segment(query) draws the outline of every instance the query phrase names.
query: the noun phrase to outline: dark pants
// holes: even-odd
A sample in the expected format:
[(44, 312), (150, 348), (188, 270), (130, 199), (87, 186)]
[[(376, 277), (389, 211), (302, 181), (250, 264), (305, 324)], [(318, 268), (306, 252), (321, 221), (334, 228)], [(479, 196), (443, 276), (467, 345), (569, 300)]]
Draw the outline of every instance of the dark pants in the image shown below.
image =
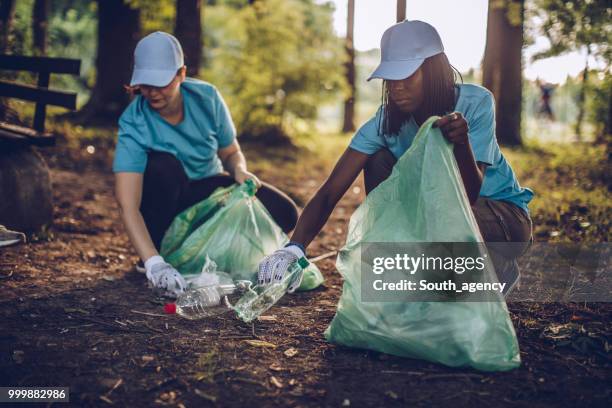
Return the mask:
[[(235, 183), (234, 179), (225, 173), (197, 180), (189, 180), (180, 161), (171, 154), (159, 152), (150, 152), (148, 156), (147, 166), (144, 175), (142, 199), (140, 210), (155, 247), (159, 250), (164, 233), (178, 214), (189, 207), (209, 197), (213, 191), (220, 187), (227, 187)], [(262, 187), (257, 191), (256, 196), (270, 213), (272, 217), (282, 230), (287, 233), (295, 227), (298, 216), (298, 210), (296, 204), (285, 194), (276, 188), (266, 183), (262, 183)]]
[[(504, 274), (513, 272), (507, 272), (512, 264), (516, 265), (515, 260), (528, 249), (532, 241), (532, 222), (529, 216), (524, 210), (509, 202), (494, 200), (484, 197), (479, 197), (475, 203), (471, 206), (482, 236), (490, 251), (496, 271), (501, 282), (512, 281)], [(369, 158), (364, 171), (364, 176), (366, 195), (370, 192), (389, 176), (397, 160), (388, 149), (381, 149)], [(488, 243), (506, 243), (504, 245)]]

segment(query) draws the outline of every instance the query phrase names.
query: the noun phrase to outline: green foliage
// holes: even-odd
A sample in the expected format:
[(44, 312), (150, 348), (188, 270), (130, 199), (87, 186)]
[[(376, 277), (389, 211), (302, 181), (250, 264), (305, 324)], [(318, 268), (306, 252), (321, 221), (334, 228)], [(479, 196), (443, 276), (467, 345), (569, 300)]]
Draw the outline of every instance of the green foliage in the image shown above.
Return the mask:
[(255, 138), (264, 137), (275, 139), (302, 134), (311, 129), (312, 119), (316, 118), (319, 106), (345, 87), (342, 65), (345, 56), (341, 41), (334, 35), (332, 27), (332, 7), (328, 4), (317, 4), (312, 0), (259, 0), (251, 6), (236, 8), (222, 5), (207, 7), (205, 15), (207, 61), (209, 65), (205, 71), (205, 78), (220, 88), (230, 108), (240, 134)]
[(564, 53), (588, 47), (592, 54), (604, 60), (609, 67), (612, 57), (612, 24), (612, 8), (609, 0), (537, 0), (536, 6), (539, 11), (537, 13), (542, 20), (542, 24), (540, 28), (541, 34), (547, 37), (551, 45), (549, 49), (534, 55), (534, 60), (560, 55)]
[(172, 33), (174, 29), (174, 25), (176, 9), (176, 0), (158, 0), (154, 1), (140, 0), (125, 0), (131, 7), (140, 9), (140, 13), (143, 35), (156, 31), (163, 31)]
[[(590, 96), (587, 101), (587, 117), (590, 122), (596, 124), (596, 135), (610, 137), (610, 131), (612, 127), (609, 114), (610, 104), (612, 89), (612, 74), (608, 71), (599, 72), (593, 71), (589, 77), (588, 92)], [(604, 134), (606, 131), (608, 134)]]

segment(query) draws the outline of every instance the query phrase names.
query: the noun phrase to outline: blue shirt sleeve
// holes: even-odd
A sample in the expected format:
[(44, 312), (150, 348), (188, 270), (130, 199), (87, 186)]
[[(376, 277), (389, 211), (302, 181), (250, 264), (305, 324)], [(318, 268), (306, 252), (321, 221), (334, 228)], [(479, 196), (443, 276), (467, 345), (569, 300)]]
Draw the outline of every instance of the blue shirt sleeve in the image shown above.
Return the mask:
[(214, 87), (214, 102), (213, 100), (216, 126), (217, 130), (216, 135), (218, 142), (219, 149), (229, 146), (233, 142), (236, 137), (236, 130), (229, 110), (226, 104), (218, 90)]
[(474, 111), (473, 118), (468, 122), (469, 130), (469, 137), (471, 145), (476, 161), (491, 165), (495, 162), (495, 154), (498, 149), (495, 133), (495, 102), (492, 94), (487, 92), (478, 104)]
[(122, 116), (119, 121), (118, 141), (116, 146), (113, 167), (113, 172), (127, 172), (144, 173), (147, 163), (147, 152), (145, 148), (138, 139), (138, 131), (130, 122)]
[(381, 110), (379, 109), (376, 115), (363, 124), (354, 135), (348, 147), (365, 154), (372, 155), (385, 146), (385, 142), (382, 135), (379, 135), (378, 127)]

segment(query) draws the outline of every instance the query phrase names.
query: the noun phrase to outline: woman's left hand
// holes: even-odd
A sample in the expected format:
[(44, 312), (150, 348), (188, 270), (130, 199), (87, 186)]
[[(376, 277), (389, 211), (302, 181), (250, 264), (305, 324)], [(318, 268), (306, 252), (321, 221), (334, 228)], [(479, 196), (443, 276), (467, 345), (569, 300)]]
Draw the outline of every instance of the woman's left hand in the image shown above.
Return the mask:
[(237, 170), (234, 175), (234, 177), (235, 181), (239, 184), (243, 184), (247, 179), (252, 179), (255, 183), (255, 184), (258, 189), (260, 188), (262, 184), (261, 182), (255, 175), (248, 171), (244, 170)]
[(445, 138), (450, 142), (456, 145), (464, 145), (469, 143), (468, 133), (469, 129), (467, 122), (460, 112), (454, 112), (441, 118), (434, 123), (434, 127), (440, 128)]

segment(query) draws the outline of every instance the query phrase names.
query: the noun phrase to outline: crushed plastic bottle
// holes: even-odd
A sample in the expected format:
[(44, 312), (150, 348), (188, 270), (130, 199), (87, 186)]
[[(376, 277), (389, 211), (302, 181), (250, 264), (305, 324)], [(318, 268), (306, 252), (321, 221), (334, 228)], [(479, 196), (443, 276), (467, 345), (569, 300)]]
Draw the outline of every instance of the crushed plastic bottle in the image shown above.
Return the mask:
[(299, 274), (309, 265), (309, 261), (304, 257), (292, 264), (292, 265), (283, 280), (266, 285), (257, 285), (246, 292), (233, 307), (239, 318), (245, 322), (251, 322), (270, 308), (284, 296), (293, 280), (299, 278)]
[(225, 284), (189, 289), (179, 296), (175, 303), (169, 303), (165, 305), (164, 309), (167, 314), (177, 314), (185, 318), (192, 320), (196, 320), (218, 315), (228, 312), (231, 308), (228, 297), (229, 296), (242, 292), (250, 288), (251, 282), (247, 281), (239, 281), (234, 284)]

